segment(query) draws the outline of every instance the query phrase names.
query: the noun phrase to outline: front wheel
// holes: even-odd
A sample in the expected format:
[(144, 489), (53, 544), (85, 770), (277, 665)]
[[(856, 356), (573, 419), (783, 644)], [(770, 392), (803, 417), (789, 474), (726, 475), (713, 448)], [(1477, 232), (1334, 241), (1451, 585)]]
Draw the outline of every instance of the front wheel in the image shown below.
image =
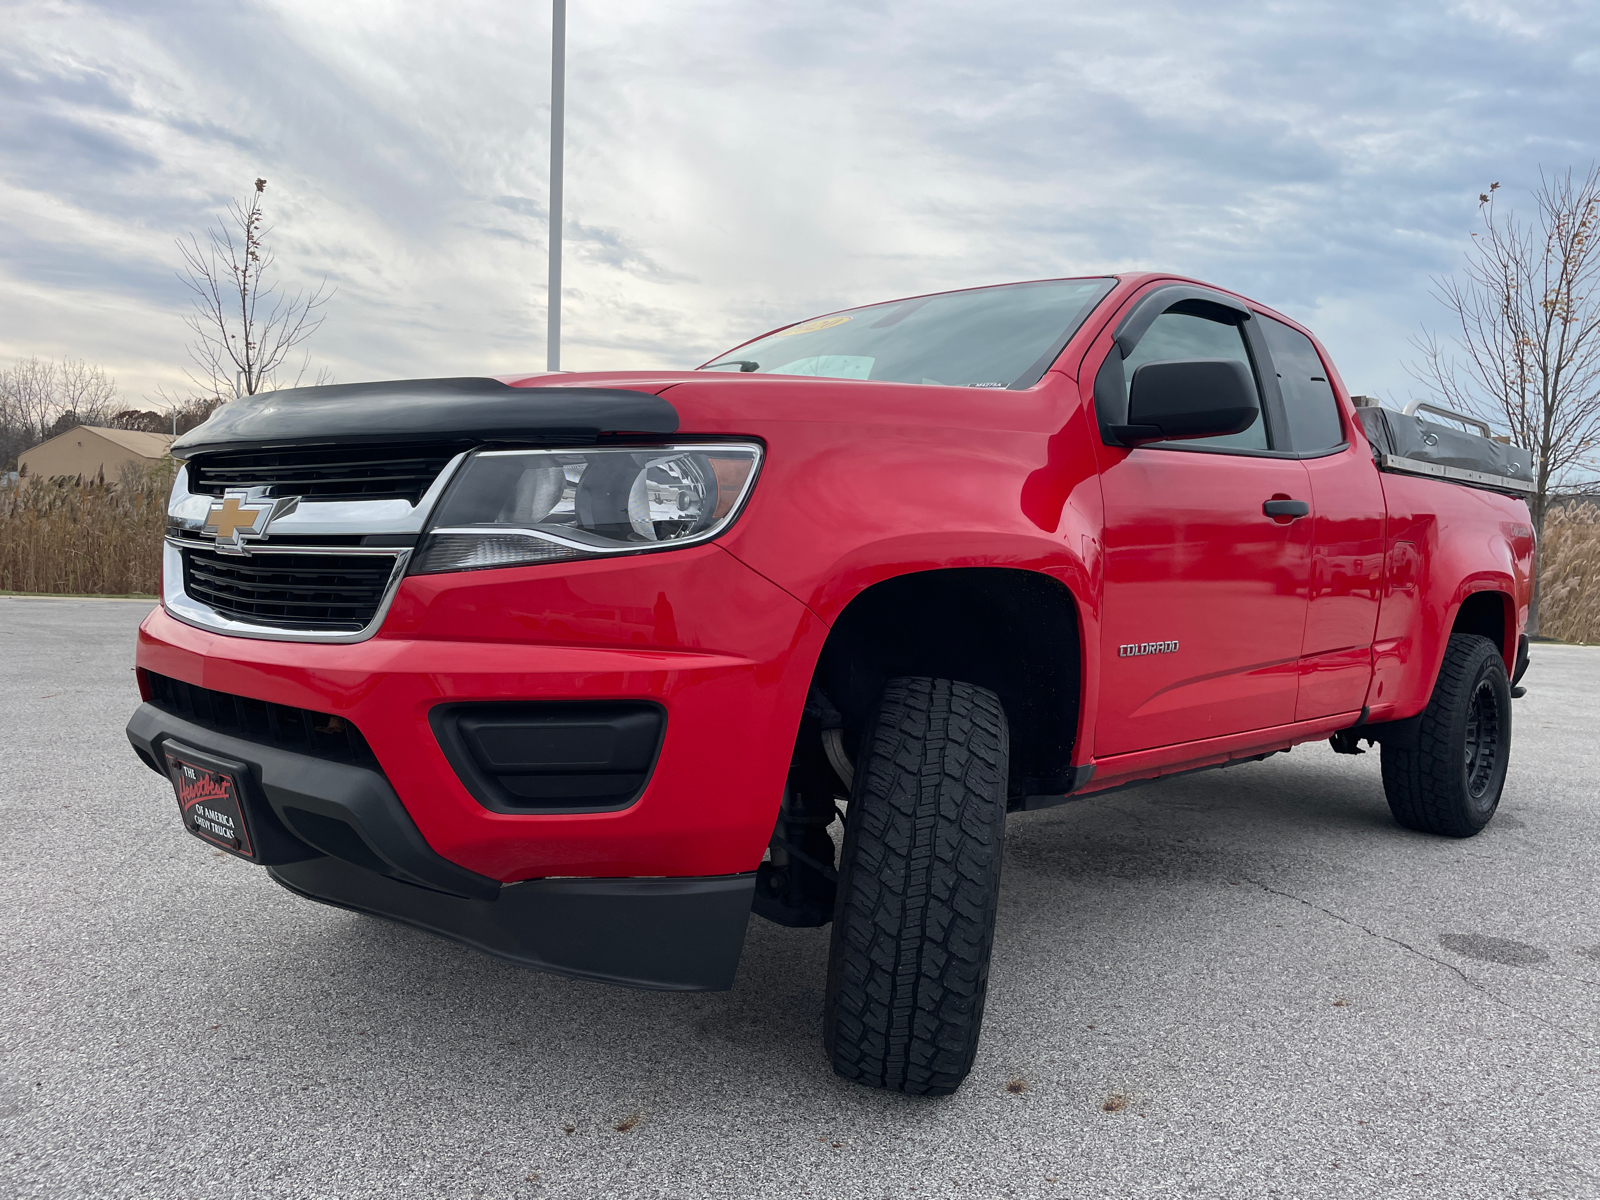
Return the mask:
[(1435, 687), (1411, 745), (1384, 742), (1381, 758), (1385, 792), (1395, 820), (1412, 830), (1460, 838), (1474, 836), (1489, 824), (1497, 808), (1507, 772), (1511, 739), (1511, 694), (1503, 660), (1493, 642), (1479, 635), (1452, 634)]
[(858, 759), (845, 830), (832, 934), (824, 1019), (824, 1045), (837, 1075), (862, 1084), (921, 1096), (955, 1092), (974, 1062), (983, 1014), (998, 895), (1006, 807), (1009, 737), (1005, 715), (995, 693), (968, 683), (926, 678), (903, 678), (889, 681)]

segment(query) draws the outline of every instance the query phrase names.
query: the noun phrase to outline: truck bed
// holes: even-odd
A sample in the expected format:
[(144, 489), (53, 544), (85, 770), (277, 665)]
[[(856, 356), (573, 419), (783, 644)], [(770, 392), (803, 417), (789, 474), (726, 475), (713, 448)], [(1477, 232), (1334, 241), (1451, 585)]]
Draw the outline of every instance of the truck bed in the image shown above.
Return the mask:
[(1356, 410), (1380, 470), (1440, 479), (1526, 498), (1538, 490), (1532, 475), (1532, 452), (1424, 418), (1420, 413), (1404, 413), (1380, 407), (1363, 407)]

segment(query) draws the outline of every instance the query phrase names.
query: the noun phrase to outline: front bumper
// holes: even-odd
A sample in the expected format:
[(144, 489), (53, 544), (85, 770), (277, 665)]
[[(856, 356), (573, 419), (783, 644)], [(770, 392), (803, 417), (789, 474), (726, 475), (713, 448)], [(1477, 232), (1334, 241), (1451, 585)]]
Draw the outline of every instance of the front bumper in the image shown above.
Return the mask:
[(505, 885), (493, 901), (443, 896), (418, 889), (328, 857), (268, 869), (284, 887), (314, 900), (383, 917), (442, 936), (519, 965), (585, 979), (657, 990), (729, 990), (732, 986), (751, 909), (756, 874), (663, 879), (548, 879)]
[[(378, 636), (355, 645), (314, 644), (233, 637), (193, 628), (157, 610), (140, 627), (138, 666), (203, 688), (340, 717), (360, 730), (393, 792), (429, 848), (452, 864), (502, 883), (556, 876), (633, 877), (724, 876), (755, 870), (771, 834), (809, 681), (826, 629), (802, 604), (713, 545), (638, 558), (408, 578)], [(559, 813), (493, 811), (473, 797), (443, 751), (429, 717), (440, 707), (463, 702), (647, 700), (663, 709), (667, 722), (653, 774), (637, 801), (613, 812)]]
[[(129, 724), (130, 741), (152, 767), (162, 770), (167, 739), (233, 765), (247, 792), (251, 823), (282, 834), (254, 839), (278, 850), (262, 859), (278, 883), (311, 898), (401, 921), (524, 965), (587, 978), (654, 988), (715, 989), (732, 985), (760, 861), (772, 831), (809, 681), (827, 629), (805, 606), (713, 544), (665, 554), (405, 579), (377, 636), (355, 644), (319, 644), (237, 637), (192, 627), (157, 609), (139, 629), (138, 667), (214, 693), (340, 718), (358, 730), (374, 760), (339, 762), (199, 723), (160, 703), (143, 704)], [(543, 701), (647, 701), (666, 715), (654, 770), (636, 801), (609, 812), (507, 812), (478, 802), (452, 766), (429, 718), (455, 704)]]
[(241, 785), (240, 803), (260, 860), (280, 884), (309, 898), (417, 927), (524, 966), (604, 982), (668, 990), (724, 990), (732, 986), (752, 901), (755, 873), (664, 879), (547, 879), (505, 884), (464, 869), (431, 850), (382, 773), (356, 765), (333, 762), (217, 732), (145, 702), (128, 722), (127, 735), (142, 761), (164, 775), (165, 746), (175, 742), (231, 771)]

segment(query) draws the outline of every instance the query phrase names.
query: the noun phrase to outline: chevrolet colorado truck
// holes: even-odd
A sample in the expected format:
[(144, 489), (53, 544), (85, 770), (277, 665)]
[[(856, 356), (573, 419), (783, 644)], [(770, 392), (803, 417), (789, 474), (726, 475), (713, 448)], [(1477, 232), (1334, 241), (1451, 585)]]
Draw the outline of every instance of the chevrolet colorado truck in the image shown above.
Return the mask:
[(972, 1067), (984, 1008), (1006, 816), (1197, 769), (1248, 762), (1318, 739), (1346, 753), (1380, 745), (1383, 789), (1400, 826), (1465, 838), (1490, 822), (1506, 776), (1533, 557), (1528, 454), (1454, 425), (1470, 419), (1358, 407), (1309, 332), (1263, 305), (1190, 279), (1142, 274), (988, 286), (843, 310), (759, 336), (696, 370), (438, 379), (283, 390), (233, 402), (176, 443), (161, 606), (140, 627), (131, 743), (143, 762), (172, 781), (186, 828), (308, 898), (409, 924), (517, 963), (584, 978), (659, 989), (730, 988), (751, 912), (792, 927), (833, 924), (823, 1020), (825, 1053), (844, 1078), (910, 1093), (949, 1094)]

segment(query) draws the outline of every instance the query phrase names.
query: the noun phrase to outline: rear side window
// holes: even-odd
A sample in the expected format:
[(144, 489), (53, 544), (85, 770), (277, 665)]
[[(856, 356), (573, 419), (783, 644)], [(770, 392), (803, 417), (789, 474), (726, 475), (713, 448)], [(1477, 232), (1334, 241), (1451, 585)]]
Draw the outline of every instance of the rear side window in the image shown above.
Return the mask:
[[(1252, 364), (1241, 330), (1236, 324), (1219, 322), (1191, 313), (1168, 311), (1156, 318), (1123, 365), (1125, 378), (1130, 384), (1138, 367), (1150, 362), (1197, 359), (1233, 359), (1250, 368)], [(1183, 447), (1212, 447), (1220, 449), (1268, 449), (1267, 431), (1259, 415), (1254, 424), (1240, 433), (1173, 443)]]
[(1293, 449), (1302, 452), (1315, 452), (1338, 446), (1345, 441), (1334, 393), (1325, 368), (1312, 341), (1303, 334), (1280, 322), (1258, 314), (1258, 320), (1278, 374)]

